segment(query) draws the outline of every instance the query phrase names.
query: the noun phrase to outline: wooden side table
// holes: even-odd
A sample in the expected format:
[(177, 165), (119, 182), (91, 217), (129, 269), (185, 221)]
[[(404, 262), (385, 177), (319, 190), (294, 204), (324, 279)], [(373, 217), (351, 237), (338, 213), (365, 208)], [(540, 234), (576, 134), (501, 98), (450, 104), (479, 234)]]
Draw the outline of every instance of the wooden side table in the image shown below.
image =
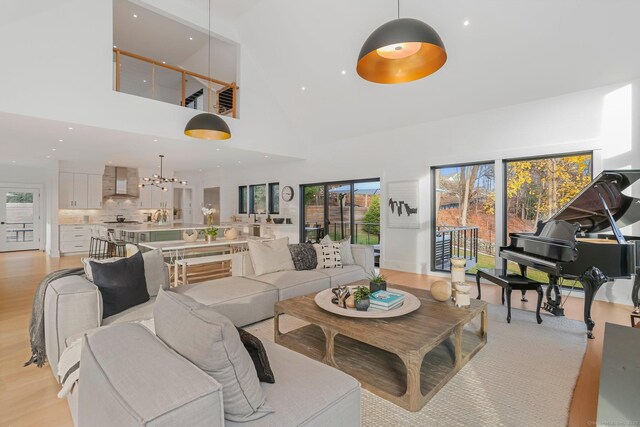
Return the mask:
[(542, 302), (543, 293), (541, 283), (521, 275), (510, 273), (508, 271), (500, 269), (478, 269), (476, 276), (478, 295), (477, 299), (481, 299), (481, 292), (480, 279), (483, 278), (502, 287), (502, 305), (505, 301), (505, 291), (508, 311), (507, 318), (507, 322), (510, 323), (511, 317), (511, 294), (513, 289), (522, 291), (522, 301), (528, 301), (525, 297), (525, 292), (529, 290), (533, 290), (537, 291), (538, 295), (536, 311), (536, 319), (538, 324), (542, 323), (542, 319), (540, 315), (540, 309)]

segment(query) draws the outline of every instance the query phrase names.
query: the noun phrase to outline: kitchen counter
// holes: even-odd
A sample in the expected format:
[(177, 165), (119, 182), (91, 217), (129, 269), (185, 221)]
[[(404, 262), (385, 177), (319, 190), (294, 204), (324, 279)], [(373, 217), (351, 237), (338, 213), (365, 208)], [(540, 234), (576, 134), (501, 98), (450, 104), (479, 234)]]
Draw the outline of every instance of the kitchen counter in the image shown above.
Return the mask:
[[(115, 230), (120, 230), (132, 233), (144, 233), (158, 231), (181, 231), (193, 229), (200, 230), (208, 228), (210, 227), (205, 224), (185, 224), (163, 225), (158, 225), (151, 223), (144, 223), (140, 224), (103, 224), (106, 226)], [(213, 227), (220, 229), (229, 228), (231, 226), (213, 225)]]

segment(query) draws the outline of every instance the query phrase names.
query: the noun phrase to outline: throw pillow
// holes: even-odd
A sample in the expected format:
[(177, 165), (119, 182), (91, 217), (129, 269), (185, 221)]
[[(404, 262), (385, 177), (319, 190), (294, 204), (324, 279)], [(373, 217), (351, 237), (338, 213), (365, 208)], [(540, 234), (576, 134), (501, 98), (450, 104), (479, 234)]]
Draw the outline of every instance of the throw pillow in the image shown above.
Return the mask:
[(352, 253), (351, 246), (351, 237), (349, 236), (341, 240), (337, 241), (332, 241), (329, 235), (326, 235), (320, 242), (320, 244), (327, 245), (333, 243), (339, 243), (340, 247), (341, 259), (342, 265), (351, 265), (355, 264), (355, 260)]
[(295, 266), (295, 269), (299, 271), (304, 270), (312, 270), (316, 269), (317, 265), (317, 257), (316, 252), (312, 244), (308, 243), (300, 243), (298, 244), (290, 244), (289, 249), (293, 261)]
[(342, 268), (340, 249), (340, 245), (336, 243), (334, 243), (327, 245), (315, 244), (313, 245), (317, 255), (317, 269), (336, 268)]
[(295, 270), (295, 266), (293, 262), (291, 254), (288, 248), (288, 237), (262, 242), (249, 240), (248, 245), (255, 273), (258, 276), (269, 273), (288, 270)]
[(256, 337), (243, 329), (237, 328), (241, 341), (251, 358), (257, 373), (258, 379), (262, 382), (275, 383), (275, 378), (269, 363), (268, 356), (261, 341)]
[(258, 419), (273, 411), (267, 403), (251, 359), (240, 339), (239, 333), (231, 321), (211, 307), (206, 306), (186, 296), (170, 291), (161, 290), (154, 306), (155, 334), (169, 346), (209, 375), (222, 385), (225, 419), (237, 422), (244, 422)]
[(144, 260), (141, 253), (138, 253), (129, 258), (125, 258), (109, 263), (99, 263), (94, 261), (90, 261), (94, 282), (101, 294), (103, 302), (103, 319), (137, 305), (145, 302), (150, 299), (146, 284)]
[[(164, 261), (164, 257), (161, 250), (157, 249), (152, 251), (148, 251), (142, 254), (144, 262), (145, 272), (145, 278), (147, 285), (147, 290), (150, 297), (157, 296), (159, 288), (166, 289), (170, 289), (170, 283), (168, 267)], [(93, 282), (93, 276), (91, 266), (91, 262), (104, 264), (105, 263), (111, 263), (124, 258), (119, 257), (99, 259), (84, 257), (80, 259), (83, 264), (87, 280)], [(133, 252), (132, 255), (134, 255), (139, 252)]]

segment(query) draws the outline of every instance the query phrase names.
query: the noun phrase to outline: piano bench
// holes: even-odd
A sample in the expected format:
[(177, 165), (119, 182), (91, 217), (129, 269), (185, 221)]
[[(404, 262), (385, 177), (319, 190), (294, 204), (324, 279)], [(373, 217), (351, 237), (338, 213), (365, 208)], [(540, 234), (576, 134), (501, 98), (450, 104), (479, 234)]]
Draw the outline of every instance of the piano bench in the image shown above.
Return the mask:
[(481, 291), (480, 280), (483, 278), (492, 283), (502, 287), (502, 303), (504, 306), (505, 298), (505, 290), (508, 311), (507, 316), (507, 322), (510, 323), (511, 317), (511, 294), (513, 290), (518, 290), (522, 291), (522, 301), (527, 301), (525, 297), (525, 292), (531, 290), (536, 291), (538, 295), (536, 310), (536, 319), (538, 324), (542, 323), (542, 319), (540, 315), (540, 308), (542, 303), (543, 293), (541, 283), (518, 274), (511, 273), (505, 270), (499, 269), (478, 269), (476, 276), (478, 295), (477, 299), (481, 299)]

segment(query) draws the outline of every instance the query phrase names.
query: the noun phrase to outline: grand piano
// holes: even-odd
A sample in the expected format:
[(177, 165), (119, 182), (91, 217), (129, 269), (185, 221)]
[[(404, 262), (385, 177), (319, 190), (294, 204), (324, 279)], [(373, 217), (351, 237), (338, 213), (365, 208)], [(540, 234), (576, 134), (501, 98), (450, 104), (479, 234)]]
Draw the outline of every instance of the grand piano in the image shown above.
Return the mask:
[(640, 179), (640, 170), (603, 171), (570, 202), (545, 222), (539, 222), (535, 233), (509, 233), (510, 245), (500, 248), (499, 255), (506, 260), (517, 262), (524, 277), (528, 266), (548, 274), (549, 284), (546, 290), (546, 302), (543, 308), (556, 315), (564, 315), (559, 286), (560, 280), (564, 278), (580, 281), (584, 290), (584, 320), (589, 338), (593, 338), (594, 322), (591, 317), (591, 307), (597, 291), (605, 282), (621, 278), (630, 278), (635, 275), (632, 297), (635, 310), (639, 310), (640, 274), (640, 236), (623, 236), (620, 229), (640, 221), (640, 199), (623, 195), (623, 191)]

